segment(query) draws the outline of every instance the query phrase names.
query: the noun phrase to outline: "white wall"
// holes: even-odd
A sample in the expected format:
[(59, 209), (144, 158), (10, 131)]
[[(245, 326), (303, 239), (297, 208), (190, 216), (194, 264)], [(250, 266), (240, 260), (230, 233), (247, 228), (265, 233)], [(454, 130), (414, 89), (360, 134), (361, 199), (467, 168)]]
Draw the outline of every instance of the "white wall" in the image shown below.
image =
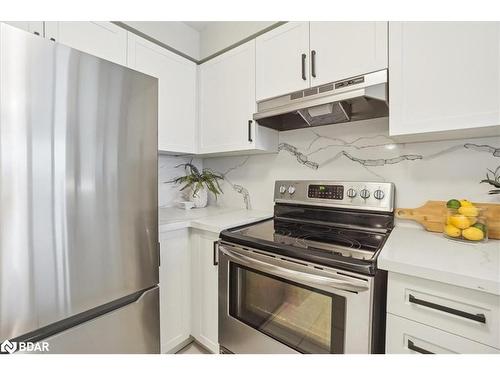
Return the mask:
[(276, 23), (275, 21), (219, 21), (215, 22), (210, 22), (200, 33), (200, 59), (207, 57), (264, 29)]
[(484, 202), (500, 202), (500, 195), (487, 195), (492, 186), (478, 183), (484, 178), (488, 168), (493, 170), (500, 165), (500, 157), (495, 157), (493, 153), (496, 149), (500, 149), (500, 137), (416, 143), (400, 143), (388, 137), (388, 122), (386, 118), (360, 122), (334, 125), (289, 131), (280, 133), (280, 144), (283, 149), (278, 154), (208, 158), (203, 160), (204, 167), (210, 168), (223, 173), (229, 171), (222, 186), (224, 193), (218, 200), (218, 205), (245, 208), (242, 195), (232, 188), (236, 183), (248, 191), (252, 209), (272, 210), (274, 181), (280, 179), (311, 179), (385, 181), (394, 182), (396, 187), (396, 202), (398, 207), (414, 207), (422, 205), (428, 200), (442, 200), (467, 198), (473, 201)]
[(200, 36), (199, 32), (180, 21), (128, 21), (124, 23), (161, 42), (195, 59), (200, 59)]

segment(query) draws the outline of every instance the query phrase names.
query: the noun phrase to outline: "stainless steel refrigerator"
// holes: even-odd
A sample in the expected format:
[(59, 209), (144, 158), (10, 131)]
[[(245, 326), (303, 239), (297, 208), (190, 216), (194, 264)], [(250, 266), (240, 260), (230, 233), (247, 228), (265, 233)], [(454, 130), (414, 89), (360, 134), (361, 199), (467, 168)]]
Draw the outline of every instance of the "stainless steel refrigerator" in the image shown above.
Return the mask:
[(49, 342), (50, 353), (160, 353), (159, 330), (157, 178), (157, 79), (0, 23), (0, 341)]

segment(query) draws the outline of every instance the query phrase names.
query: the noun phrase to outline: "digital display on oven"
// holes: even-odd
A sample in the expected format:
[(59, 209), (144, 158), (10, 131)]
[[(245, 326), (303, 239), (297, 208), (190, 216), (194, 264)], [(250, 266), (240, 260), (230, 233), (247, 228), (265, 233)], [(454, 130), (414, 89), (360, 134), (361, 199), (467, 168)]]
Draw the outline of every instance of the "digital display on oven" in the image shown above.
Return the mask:
[(308, 197), (310, 198), (323, 199), (327, 199), (342, 200), (344, 195), (344, 189), (343, 185), (309, 185), (308, 190)]

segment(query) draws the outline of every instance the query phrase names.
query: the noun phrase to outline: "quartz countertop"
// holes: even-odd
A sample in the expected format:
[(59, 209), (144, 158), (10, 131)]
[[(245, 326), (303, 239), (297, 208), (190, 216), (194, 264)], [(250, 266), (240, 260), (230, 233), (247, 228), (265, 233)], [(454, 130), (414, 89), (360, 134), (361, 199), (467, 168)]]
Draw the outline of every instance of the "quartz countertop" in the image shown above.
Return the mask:
[(493, 294), (500, 295), (500, 240), (490, 240), (485, 243), (468, 243), (451, 240), (446, 238), (440, 233), (429, 232), (423, 229), (414, 227), (396, 226), (391, 233), (378, 258), (378, 267), (385, 270), (450, 284)]
[(160, 207), (159, 212), (159, 231), (162, 232), (185, 228), (194, 228), (218, 233), (222, 230), (270, 218), (274, 215), (272, 212), (256, 210), (249, 210), (237, 208), (229, 208), (213, 206), (208, 206), (204, 208), (195, 208), (188, 210), (181, 209), (176, 207)]

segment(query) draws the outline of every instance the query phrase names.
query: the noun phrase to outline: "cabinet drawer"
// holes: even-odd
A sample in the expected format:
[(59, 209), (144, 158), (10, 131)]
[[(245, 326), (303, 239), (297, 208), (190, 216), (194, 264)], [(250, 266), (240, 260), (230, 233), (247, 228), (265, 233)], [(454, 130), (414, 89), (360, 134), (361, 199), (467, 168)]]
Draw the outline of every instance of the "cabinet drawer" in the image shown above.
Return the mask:
[(389, 273), (388, 282), (387, 311), (393, 314), (410, 319), (496, 348), (500, 348), (500, 296), (493, 295), (451, 285), (394, 273)]
[(408, 354), (412, 353), (431, 354), (500, 354), (500, 350), (476, 342), (435, 328), (400, 317), (391, 314), (387, 314), (386, 349), (386, 353), (391, 354)]

